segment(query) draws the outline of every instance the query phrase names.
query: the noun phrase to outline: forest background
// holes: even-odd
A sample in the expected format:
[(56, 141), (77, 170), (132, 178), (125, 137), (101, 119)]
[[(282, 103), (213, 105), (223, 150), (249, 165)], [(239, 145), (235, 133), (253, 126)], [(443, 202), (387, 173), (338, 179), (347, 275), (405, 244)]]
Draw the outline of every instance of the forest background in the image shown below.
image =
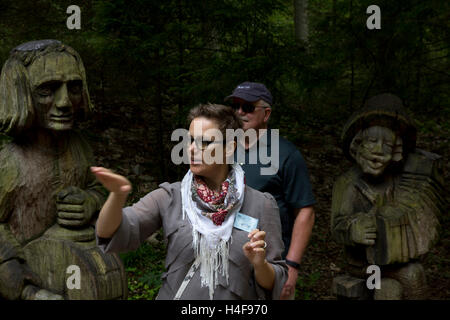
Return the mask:
[[(170, 160), (170, 152), (175, 143), (170, 141), (172, 130), (186, 126), (185, 118), (188, 110), (199, 103), (221, 103), (236, 85), (244, 81), (264, 82), (275, 98), (270, 124), (299, 148), (307, 162), (316, 200), (316, 222), (308, 250), (303, 260), (297, 285), (297, 299), (333, 299), (330, 290), (332, 278), (342, 272), (342, 249), (331, 240), (329, 226), (332, 185), (336, 178), (352, 165), (343, 157), (339, 139), (343, 125), (351, 113), (362, 106), (367, 99), (378, 93), (390, 92), (400, 96), (416, 122), (418, 130), (418, 147), (444, 156), (446, 182), (449, 178), (450, 114), (449, 91), (450, 80), (449, 41), (450, 2), (443, 0), (418, 1), (356, 0), (233, 0), (219, 1), (213, 0), (109, 1), (103, 0), (63, 1), (41, 0), (34, 1), (0, 0), (0, 63), (6, 61), (10, 50), (23, 42), (40, 39), (57, 39), (79, 51), (86, 67), (90, 92), (97, 111), (81, 127), (91, 139), (98, 165), (108, 167), (130, 178), (134, 186), (129, 203), (136, 201), (164, 181), (174, 182), (181, 179), (188, 167), (174, 165)], [(161, 284), (160, 275), (163, 270), (165, 248), (160, 231), (138, 250), (121, 256), (126, 266), (131, 299), (154, 299)], [(450, 221), (448, 211), (441, 218), (441, 238), (433, 250), (423, 259), (429, 283), (431, 299), (450, 299)], [(381, 30), (369, 30), (366, 26), (367, 6), (377, 4), (381, 10)], [(69, 30), (66, 25), (69, 15), (65, 10), (74, 3), (81, 8), (81, 30)], [(0, 144), (9, 138), (0, 136)]]

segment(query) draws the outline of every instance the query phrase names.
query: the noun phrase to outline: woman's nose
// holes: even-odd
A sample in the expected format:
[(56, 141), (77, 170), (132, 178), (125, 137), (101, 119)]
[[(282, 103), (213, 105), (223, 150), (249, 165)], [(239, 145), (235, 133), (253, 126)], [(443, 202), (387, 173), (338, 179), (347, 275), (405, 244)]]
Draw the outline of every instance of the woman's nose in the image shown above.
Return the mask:
[(195, 141), (192, 141), (189, 146), (188, 149), (191, 154), (193, 154), (195, 150)]
[(198, 148), (195, 141), (192, 141), (192, 142), (189, 146), (188, 150), (191, 158), (194, 159), (194, 158), (197, 159), (201, 158), (202, 154), (202, 150)]

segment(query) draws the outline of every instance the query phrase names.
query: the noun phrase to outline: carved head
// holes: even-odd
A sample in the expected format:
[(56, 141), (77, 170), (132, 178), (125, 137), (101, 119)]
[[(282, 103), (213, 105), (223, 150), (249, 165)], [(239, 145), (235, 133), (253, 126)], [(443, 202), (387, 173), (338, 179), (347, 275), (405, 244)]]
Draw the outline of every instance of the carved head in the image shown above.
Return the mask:
[(391, 162), (397, 162), (403, 159), (402, 154), (403, 150), (401, 137), (388, 128), (377, 126), (372, 126), (357, 133), (350, 146), (350, 153), (356, 161), (364, 173), (379, 177), (385, 170)]
[(403, 108), (401, 100), (397, 97), (391, 94), (381, 94), (368, 100), (364, 107), (353, 114), (345, 125), (342, 136), (344, 152), (349, 159), (356, 162), (361, 168), (364, 173), (375, 176), (379, 176), (383, 174), (388, 166), (392, 163), (400, 162), (405, 156), (415, 148), (416, 136), (416, 130)]
[(56, 40), (40, 40), (25, 43), (13, 49), (9, 58), (4, 65), (0, 78), (0, 131), (11, 136), (17, 136), (25, 132), (38, 128), (43, 128), (56, 131), (72, 129), (76, 121), (85, 117), (92, 109), (88, 91), (85, 70), (81, 59), (76, 51)]

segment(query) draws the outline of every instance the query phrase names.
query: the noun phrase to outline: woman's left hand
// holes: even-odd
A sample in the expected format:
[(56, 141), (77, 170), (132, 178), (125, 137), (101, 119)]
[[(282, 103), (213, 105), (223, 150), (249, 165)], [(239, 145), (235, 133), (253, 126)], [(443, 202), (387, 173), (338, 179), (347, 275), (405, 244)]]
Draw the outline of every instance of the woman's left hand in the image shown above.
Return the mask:
[(260, 231), (259, 229), (255, 229), (248, 234), (250, 241), (244, 244), (243, 249), (245, 255), (252, 264), (254, 266), (260, 266), (265, 263), (266, 251), (265, 247), (266, 247), (265, 237), (266, 235), (265, 231)]

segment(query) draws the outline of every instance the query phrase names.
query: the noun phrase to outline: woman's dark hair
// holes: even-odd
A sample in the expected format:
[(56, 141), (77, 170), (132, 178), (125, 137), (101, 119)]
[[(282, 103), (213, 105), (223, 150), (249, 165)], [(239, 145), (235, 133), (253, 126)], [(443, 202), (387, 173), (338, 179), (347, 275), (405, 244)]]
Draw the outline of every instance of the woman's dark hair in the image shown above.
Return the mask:
[(188, 124), (192, 122), (192, 120), (196, 118), (203, 117), (210, 120), (214, 120), (218, 125), (221, 132), (224, 138), (226, 135), (226, 129), (232, 129), (236, 130), (242, 128), (242, 123), (241, 119), (237, 116), (232, 108), (224, 105), (207, 103), (209, 104), (205, 104), (199, 105), (191, 109), (189, 113), (187, 118)]

